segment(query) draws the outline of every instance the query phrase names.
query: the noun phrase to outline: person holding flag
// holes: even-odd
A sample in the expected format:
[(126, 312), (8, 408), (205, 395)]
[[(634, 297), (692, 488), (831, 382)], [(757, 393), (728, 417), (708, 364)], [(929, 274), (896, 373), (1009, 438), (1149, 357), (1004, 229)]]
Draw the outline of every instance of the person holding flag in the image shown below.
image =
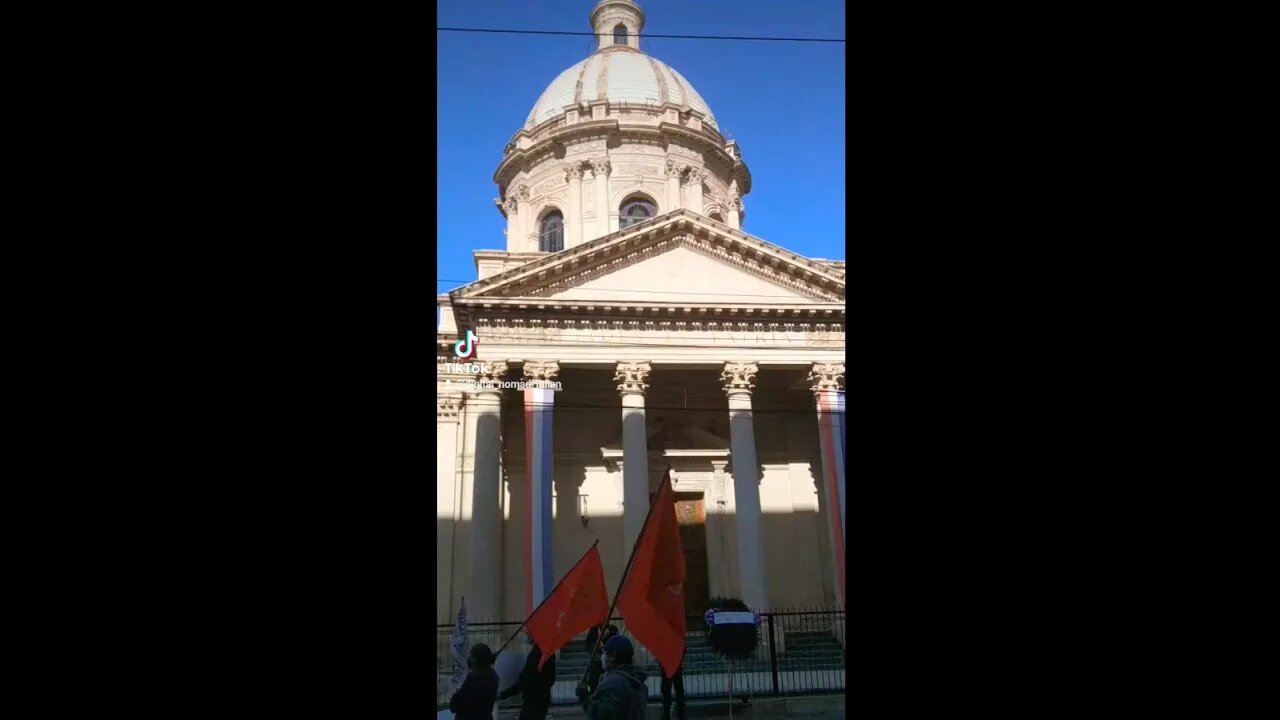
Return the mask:
[(629, 567), (625, 572), (615, 603), (631, 634), (655, 656), (666, 678), (672, 678), (680, 667), (685, 650), (686, 636), (684, 583), (685, 566), (669, 470), (664, 476), (637, 541)]
[(545, 717), (550, 705), (550, 691), (555, 681), (554, 655), (575, 636), (605, 621), (608, 616), (608, 599), (597, 541), (569, 571), (531, 614), (522, 626), (528, 630), (526, 637), (532, 645), (525, 667), (516, 683), (501, 693), (499, 698), (504, 699), (520, 692), (524, 692), (520, 720), (540, 720)]
[(634, 665), (634, 646), (628, 638), (618, 635), (610, 638), (603, 646), (607, 670), (596, 691), (586, 702), (585, 707), (589, 720), (645, 720), (648, 691), (646, 684), (647, 674)]
[(498, 695), (498, 700), (504, 700), (519, 693), (523, 693), (519, 720), (543, 720), (549, 711), (551, 700), (551, 690), (555, 682), (555, 657), (554, 652), (544, 655), (539, 645), (530, 633), (525, 636), (532, 646), (519, 677), (515, 683)]
[[(614, 604), (627, 624), (628, 631), (651, 652), (658, 661), (666, 678), (672, 678), (680, 668), (685, 651), (686, 633), (684, 599), (685, 565), (675, 510), (674, 497), (668, 469), (655, 496), (625, 569)], [(616, 635), (603, 644), (608, 671), (595, 691), (584, 703), (591, 720), (643, 720), (648, 691), (645, 685), (646, 674), (633, 665), (634, 647), (628, 638)], [(591, 668), (588, 664), (588, 669), (577, 689), (580, 697), (586, 693)], [(612, 616), (612, 606), (607, 615)]]

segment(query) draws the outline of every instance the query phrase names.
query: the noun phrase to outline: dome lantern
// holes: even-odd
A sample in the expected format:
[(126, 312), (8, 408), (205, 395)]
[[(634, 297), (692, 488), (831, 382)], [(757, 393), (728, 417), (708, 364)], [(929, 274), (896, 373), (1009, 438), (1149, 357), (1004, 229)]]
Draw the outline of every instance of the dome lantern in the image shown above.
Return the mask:
[(645, 20), (644, 12), (634, 0), (599, 0), (590, 15), (590, 22), (598, 41), (597, 52), (612, 48), (628, 48), (640, 51), (639, 39)]

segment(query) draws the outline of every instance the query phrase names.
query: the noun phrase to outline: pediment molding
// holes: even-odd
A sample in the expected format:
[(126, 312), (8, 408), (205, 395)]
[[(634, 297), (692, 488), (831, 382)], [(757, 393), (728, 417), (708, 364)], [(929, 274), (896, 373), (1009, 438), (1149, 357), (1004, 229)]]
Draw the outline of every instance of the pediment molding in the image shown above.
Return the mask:
[(678, 247), (686, 247), (807, 297), (796, 302), (844, 304), (845, 298), (845, 276), (827, 264), (799, 256), (771, 243), (735, 230), (686, 209), (674, 211), (559, 253), (555, 253), (450, 292), (452, 305), (467, 304), (468, 300), (522, 298), (542, 298), (581, 284)]

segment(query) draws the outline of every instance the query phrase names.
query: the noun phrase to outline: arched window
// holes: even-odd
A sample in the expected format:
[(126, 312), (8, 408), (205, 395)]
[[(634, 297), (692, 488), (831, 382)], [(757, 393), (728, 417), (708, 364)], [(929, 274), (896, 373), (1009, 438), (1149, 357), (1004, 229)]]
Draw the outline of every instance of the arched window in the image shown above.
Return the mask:
[(624, 203), (620, 212), (619, 227), (623, 228), (640, 223), (657, 215), (656, 207), (653, 203), (641, 198), (635, 198)]
[(543, 218), (540, 229), (539, 238), (539, 249), (543, 252), (558, 252), (564, 249), (563, 237), (564, 233), (563, 215), (558, 211), (552, 211)]
[(614, 45), (627, 45), (628, 33), (626, 26), (620, 22), (614, 29)]

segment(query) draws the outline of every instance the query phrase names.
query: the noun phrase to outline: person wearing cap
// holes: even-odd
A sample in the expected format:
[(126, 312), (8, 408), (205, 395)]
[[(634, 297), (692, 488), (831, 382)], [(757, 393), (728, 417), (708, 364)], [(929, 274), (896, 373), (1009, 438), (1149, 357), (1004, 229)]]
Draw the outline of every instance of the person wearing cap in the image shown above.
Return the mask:
[(645, 683), (646, 673), (634, 665), (634, 647), (628, 638), (619, 635), (611, 638), (605, 643), (606, 672), (595, 692), (587, 699), (585, 709), (590, 720), (644, 720), (648, 693)]
[(596, 689), (603, 672), (603, 645), (611, 638), (618, 635), (619, 631), (616, 625), (610, 624), (604, 626), (592, 628), (586, 638), (585, 644), (589, 657), (586, 686), (578, 691), (579, 698), (585, 701)]
[(472, 647), (467, 660), (469, 670), (463, 684), (451, 697), (449, 707), (457, 720), (493, 720), (493, 712), (497, 698), (499, 680), (496, 672), (493, 668), (494, 656), (488, 645), (481, 643)]
[(519, 720), (543, 720), (549, 711), (551, 700), (551, 690), (555, 682), (556, 674), (556, 659), (553, 653), (541, 670), (537, 669), (542, 657), (541, 648), (533, 641), (532, 636), (526, 633), (526, 639), (532, 646), (518, 680), (512, 686), (499, 694), (498, 699), (505, 699), (519, 693), (523, 693)]

